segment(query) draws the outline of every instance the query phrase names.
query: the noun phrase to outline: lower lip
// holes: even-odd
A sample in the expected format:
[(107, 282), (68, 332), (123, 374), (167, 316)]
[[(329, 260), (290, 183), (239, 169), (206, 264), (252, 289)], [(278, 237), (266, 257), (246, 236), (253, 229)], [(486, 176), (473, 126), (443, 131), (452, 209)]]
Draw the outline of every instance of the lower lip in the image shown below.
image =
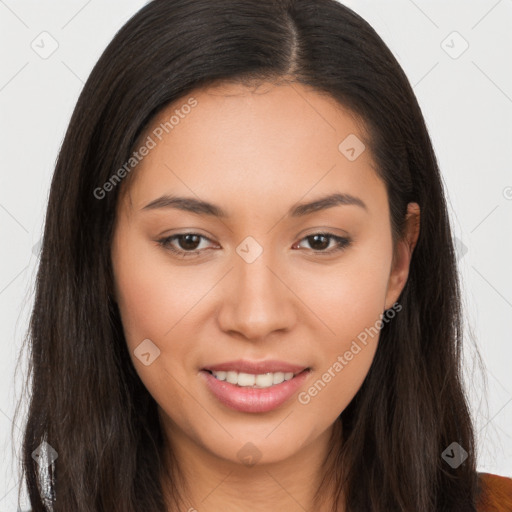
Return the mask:
[(310, 370), (306, 370), (287, 381), (265, 388), (241, 387), (218, 379), (208, 372), (204, 370), (200, 372), (204, 379), (209, 389), (221, 403), (232, 409), (242, 412), (255, 413), (267, 412), (276, 409), (286, 402), (304, 383), (310, 373)]

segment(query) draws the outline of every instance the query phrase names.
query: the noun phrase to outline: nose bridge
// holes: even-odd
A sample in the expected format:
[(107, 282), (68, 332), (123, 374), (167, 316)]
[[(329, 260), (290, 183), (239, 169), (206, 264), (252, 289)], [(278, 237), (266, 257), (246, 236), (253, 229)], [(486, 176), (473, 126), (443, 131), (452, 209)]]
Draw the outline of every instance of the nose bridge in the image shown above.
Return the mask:
[(252, 303), (263, 300), (268, 304), (276, 294), (280, 295), (282, 291), (278, 289), (282, 284), (275, 276), (277, 272), (275, 262), (270, 250), (264, 252), (253, 261), (249, 262), (242, 258), (236, 264), (236, 270), (237, 286), (239, 289), (239, 300), (245, 297), (252, 298)]
[(219, 320), (223, 329), (229, 331), (238, 331), (248, 338), (260, 338), (277, 329), (289, 328), (294, 319), (292, 304), (289, 297), (290, 291), (278, 276), (281, 265), (277, 262), (271, 249), (265, 249), (253, 237), (247, 237), (236, 249), (237, 254), (234, 259), (234, 267), (231, 277), (229, 295), (223, 302)]

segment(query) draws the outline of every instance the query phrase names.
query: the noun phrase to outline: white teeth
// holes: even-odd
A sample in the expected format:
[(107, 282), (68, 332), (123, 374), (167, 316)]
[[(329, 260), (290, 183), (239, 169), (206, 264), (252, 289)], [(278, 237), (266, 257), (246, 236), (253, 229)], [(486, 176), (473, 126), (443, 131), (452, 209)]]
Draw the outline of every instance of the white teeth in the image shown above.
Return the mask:
[(273, 384), (278, 384), (284, 381), (285, 375), (283, 372), (277, 372), (273, 374)]
[(237, 384), (238, 380), (238, 373), (234, 371), (228, 371), (226, 374), (226, 381), (232, 384)]
[[(273, 375), (272, 373), (268, 373), (266, 374), (262, 374), (255, 376), (255, 384), (259, 387), (269, 387), (274, 384), (273, 379)], [(239, 383), (240, 385), (240, 380)]]
[(290, 372), (283, 373), (283, 372), (268, 373), (255, 375), (242, 372), (230, 371), (211, 371), (212, 374), (219, 380), (223, 381), (243, 387), (266, 388), (289, 380), (294, 377), (294, 373)]
[(239, 386), (246, 387), (255, 385), (256, 377), (254, 374), (243, 373), (239, 373), (238, 376), (238, 381), (237, 383)]

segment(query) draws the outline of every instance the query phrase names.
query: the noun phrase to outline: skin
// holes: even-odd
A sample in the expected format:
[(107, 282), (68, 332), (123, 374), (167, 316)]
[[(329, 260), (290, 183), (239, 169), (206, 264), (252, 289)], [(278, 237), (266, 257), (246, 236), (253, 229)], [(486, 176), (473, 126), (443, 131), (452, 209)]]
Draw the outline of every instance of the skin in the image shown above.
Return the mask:
[[(237, 359), (279, 359), (313, 368), (301, 391), (307, 390), (344, 353), (360, 333), (376, 324), (384, 310), (395, 304), (406, 282), (419, 227), (419, 205), (409, 204), (406, 236), (397, 245), (394, 260), (387, 194), (368, 149), (351, 162), (337, 148), (350, 133), (364, 140), (362, 125), (330, 97), (305, 86), (262, 84), (258, 89), (227, 83), (193, 92), (198, 104), (138, 165), (126, 191), (119, 199), (112, 250), (115, 291), (132, 360), (141, 379), (157, 403), (168, 442), (176, 454), (187, 483), (191, 511), (267, 511), (271, 502), (273, 510), (312, 511), (312, 498), (320, 477), (333, 424), (359, 389), (368, 372), (377, 347), (378, 334), (307, 404), (299, 403), (296, 395), (277, 410), (265, 413), (241, 413), (222, 405), (208, 390), (198, 372), (206, 365)], [(169, 208), (142, 211), (143, 206), (165, 193), (195, 197), (218, 205), (230, 213), (222, 219)], [(297, 218), (286, 216), (289, 207), (338, 191), (358, 197), (368, 206), (340, 205)], [(158, 243), (158, 239), (184, 232), (202, 234), (195, 247), (204, 252), (183, 260)], [(323, 231), (351, 238), (351, 246), (326, 256), (320, 253), (336, 246), (336, 240), (327, 238), (316, 244), (306, 237)], [(235, 250), (248, 235), (254, 238), (264, 251), (253, 263), (246, 262)], [(133, 353), (144, 339), (149, 339), (160, 349), (160, 356), (146, 367)], [(255, 466), (246, 466), (236, 454), (248, 441), (255, 445), (262, 456)], [(160, 112), (145, 135), (187, 101), (187, 97)], [(190, 246), (176, 238), (171, 245), (186, 250)]]

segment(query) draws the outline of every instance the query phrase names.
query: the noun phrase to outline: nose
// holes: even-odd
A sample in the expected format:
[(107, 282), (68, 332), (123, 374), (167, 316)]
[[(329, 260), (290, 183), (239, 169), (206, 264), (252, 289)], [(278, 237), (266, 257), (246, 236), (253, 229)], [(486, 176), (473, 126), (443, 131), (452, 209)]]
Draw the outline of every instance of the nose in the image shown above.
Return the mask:
[(250, 263), (235, 254), (234, 267), (229, 274), (228, 279), (224, 280), (222, 294), (220, 298), (221, 305), (218, 311), (218, 322), (221, 329), (230, 334), (236, 333), (243, 338), (254, 341), (262, 340), (275, 331), (287, 331), (292, 329), (297, 320), (297, 309), (300, 302), (294, 292), (289, 273), (281, 270), (281, 266), (268, 257), (269, 251), (265, 251), (254, 261)]

